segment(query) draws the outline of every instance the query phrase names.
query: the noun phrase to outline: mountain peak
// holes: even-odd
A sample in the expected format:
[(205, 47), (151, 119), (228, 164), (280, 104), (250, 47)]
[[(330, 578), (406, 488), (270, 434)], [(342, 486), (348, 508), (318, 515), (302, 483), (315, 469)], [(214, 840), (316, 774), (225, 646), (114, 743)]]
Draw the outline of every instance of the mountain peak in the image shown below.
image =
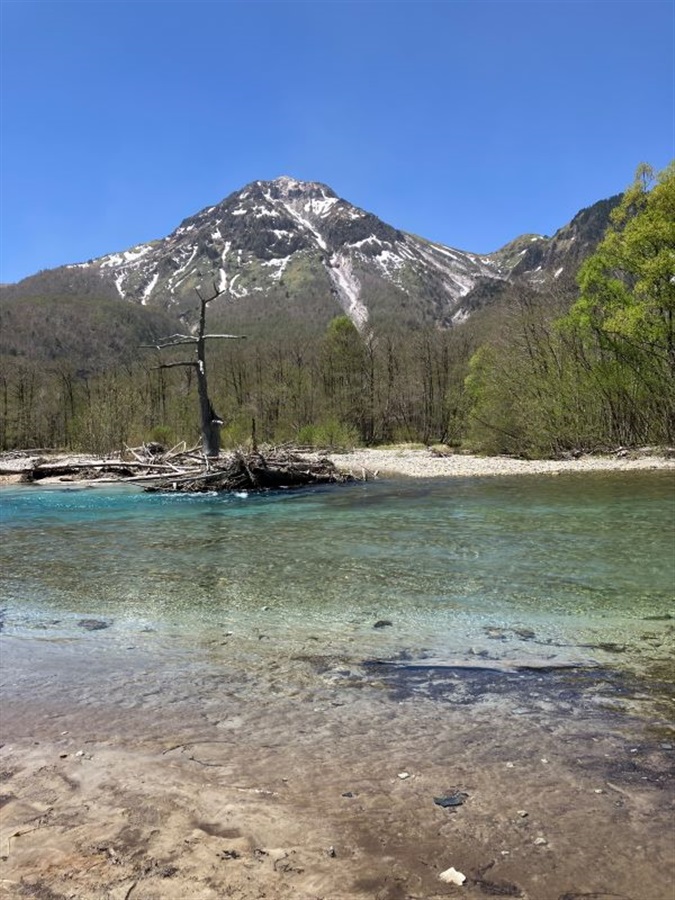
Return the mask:
[(475, 306), (468, 295), (489, 282), (493, 287), (516, 279), (537, 287), (573, 273), (580, 261), (596, 244), (613, 201), (607, 201), (581, 213), (551, 239), (533, 235), (524, 236), (491, 255), (478, 255), (437, 244), (399, 230), (341, 198), (326, 184), (282, 175), (271, 180), (254, 181), (219, 202), (186, 219), (168, 236), (130, 249), (35, 276), (16, 290), (115, 298), (168, 310), (183, 309), (194, 300), (196, 290), (221, 294), (220, 307), (236, 307), (241, 321), (264, 320), (284, 309), (301, 319), (313, 316), (324, 321), (341, 309), (362, 330), (375, 318), (447, 325), (463, 321)]
[(259, 190), (268, 201), (277, 200), (320, 199), (336, 201), (339, 199), (336, 193), (326, 184), (313, 181), (303, 181), (287, 175), (282, 175), (270, 181), (257, 181), (242, 190), (240, 195), (252, 190)]

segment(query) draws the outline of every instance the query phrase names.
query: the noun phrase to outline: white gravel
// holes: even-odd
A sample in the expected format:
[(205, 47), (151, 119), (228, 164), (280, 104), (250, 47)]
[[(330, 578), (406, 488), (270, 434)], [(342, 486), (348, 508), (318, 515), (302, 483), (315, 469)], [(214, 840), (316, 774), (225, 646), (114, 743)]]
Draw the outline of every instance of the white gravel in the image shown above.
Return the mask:
[(382, 477), (391, 476), (404, 476), (417, 478), (548, 474), (554, 475), (562, 473), (604, 471), (615, 472), (655, 470), (668, 470), (675, 473), (675, 459), (645, 453), (605, 456), (588, 455), (575, 459), (551, 460), (524, 460), (505, 457), (484, 457), (460, 454), (436, 455), (428, 449), (395, 448), (391, 449), (361, 449), (346, 453), (330, 454), (330, 458), (340, 470), (362, 477), (364, 470), (368, 473)]

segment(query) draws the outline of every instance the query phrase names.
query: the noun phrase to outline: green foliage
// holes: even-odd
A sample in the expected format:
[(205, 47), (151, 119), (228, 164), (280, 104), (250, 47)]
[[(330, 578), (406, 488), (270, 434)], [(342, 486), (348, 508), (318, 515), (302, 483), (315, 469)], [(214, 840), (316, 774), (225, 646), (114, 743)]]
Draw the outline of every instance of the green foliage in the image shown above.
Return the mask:
[(351, 449), (359, 444), (359, 437), (356, 430), (332, 417), (315, 425), (305, 425), (297, 432), (296, 443), (300, 446), (321, 449)]
[(157, 425), (152, 428), (148, 441), (160, 444), (166, 447), (170, 447), (174, 442), (174, 438), (172, 430), (168, 425)]
[(596, 252), (581, 268), (579, 275), (580, 296), (561, 325), (581, 341), (598, 390), (605, 399), (609, 431), (615, 440), (624, 443), (672, 441), (675, 433), (675, 220), (675, 163), (657, 175), (647, 166), (640, 166), (633, 183), (612, 215), (612, 223)]
[(639, 168), (635, 182), (612, 213), (611, 224), (595, 253), (586, 260), (578, 275), (580, 294), (570, 310), (564, 310), (553, 295), (535, 297), (522, 288), (512, 305), (510, 317), (501, 320), (500, 330), (472, 356), (465, 385), (470, 404), (465, 446), (493, 453), (508, 453), (532, 456), (558, 454), (567, 450), (672, 442), (675, 430), (675, 350), (673, 326), (675, 303), (675, 173), (673, 165), (657, 177), (646, 167)]
[(569, 317), (570, 323), (592, 330), (612, 347), (622, 345), (658, 354), (671, 369), (675, 371), (675, 336), (673, 319), (675, 309), (675, 163), (657, 176), (646, 165), (639, 168), (633, 185), (627, 190), (621, 203), (612, 215), (612, 224), (597, 251), (582, 267), (578, 278), (581, 294)]

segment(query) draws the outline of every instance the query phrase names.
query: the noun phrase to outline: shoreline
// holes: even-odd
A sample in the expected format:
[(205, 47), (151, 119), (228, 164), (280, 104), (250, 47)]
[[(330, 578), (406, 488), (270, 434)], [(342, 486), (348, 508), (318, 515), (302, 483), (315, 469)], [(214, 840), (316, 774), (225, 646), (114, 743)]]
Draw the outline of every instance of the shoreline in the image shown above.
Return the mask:
[(574, 459), (564, 459), (524, 460), (501, 456), (492, 457), (460, 454), (440, 455), (428, 449), (401, 447), (389, 449), (361, 449), (339, 454), (330, 454), (329, 457), (341, 471), (351, 471), (357, 474), (361, 471), (372, 472), (378, 477), (404, 476), (414, 478), (467, 477), (513, 475), (555, 475), (571, 473), (653, 471), (662, 470), (675, 472), (675, 458), (625, 452), (625, 456), (587, 455)]
[[(353, 475), (356, 480), (371, 480), (403, 477), (417, 479), (548, 475), (661, 471), (675, 472), (675, 456), (652, 454), (650, 450), (636, 451), (624, 451), (611, 455), (583, 455), (578, 458), (529, 460), (503, 456), (483, 456), (459, 453), (442, 453), (426, 448), (419, 448), (403, 445), (389, 448), (363, 448), (340, 452), (297, 451), (299, 455), (313, 461), (321, 458), (330, 460), (341, 473)], [(19, 451), (0, 454), (0, 487), (24, 484), (23, 478), (39, 461), (60, 462), (72, 462), (83, 467), (111, 462), (119, 464), (119, 457), (114, 458), (62, 453), (29, 455)], [(66, 483), (87, 486), (120, 483), (135, 483), (129, 478), (104, 476), (97, 478), (68, 476), (47, 476), (30, 483), (34, 486)], [(230, 454), (224, 452), (220, 457), (224, 462)]]

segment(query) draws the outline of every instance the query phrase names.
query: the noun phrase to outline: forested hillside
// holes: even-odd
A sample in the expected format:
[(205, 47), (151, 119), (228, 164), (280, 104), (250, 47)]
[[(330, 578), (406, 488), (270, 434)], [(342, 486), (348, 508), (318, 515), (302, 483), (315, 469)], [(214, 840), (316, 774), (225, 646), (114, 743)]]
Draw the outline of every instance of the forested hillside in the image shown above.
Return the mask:
[[(643, 166), (624, 196), (585, 211), (551, 239), (527, 236), (499, 251), (499, 277), (481, 277), (489, 263), (476, 263), (470, 287), (461, 294), (462, 314), (453, 316), (406, 313), (406, 305), (425, 302), (425, 275), (416, 256), (414, 292), (369, 272), (363, 259), (352, 254), (347, 267), (344, 245), (333, 277), (338, 285), (341, 272), (357, 272), (359, 287), (369, 302), (363, 317), (358, 296), (352, 306), (336, 304), (329, 280), (303, 285), (321, 258), (310, 247), (266, 297), (253, 286), (245, 304), (215, 304), (209, 310), (209, 328), (246, 333), (247, 340), (214, 342), (208, 348), (209, 385), (214, 405), (223, 420), (223, 445), (248, 441), (254, 420), (258, 441), (324, 446), (419, 441), (489, 452), (541, 455), (627, 445), (674, 442), (675, 180), (672, 167), (657, 175)], [(86, 269), (87, 294), (41, 286), (62, 284), (65, 275), (50, 279), (47, 273), (5, 291), (0, 312), (0, 444), (2, 448), (59, 447), (105, 452), (151, 440), (197, 444), (199, 415), (193, 367), (158, 368), (185, 355), (140, 348), (167, 334), (191, 333), (195, 308), (135, 303), (96, 289), (97, 279)], [(403, 243), (406, 236), (381, 228), (378, 240)], [(305, 288), (306, 306), (287, 301)], [(344, 209), (331, 228), (350, 220)], [(440, 289), (436, 280), (426, 285), (431, 294)], [(439, 249), (430, 266), (438, 274)], [(342, 201), (329, 197), (333, 211)]]

